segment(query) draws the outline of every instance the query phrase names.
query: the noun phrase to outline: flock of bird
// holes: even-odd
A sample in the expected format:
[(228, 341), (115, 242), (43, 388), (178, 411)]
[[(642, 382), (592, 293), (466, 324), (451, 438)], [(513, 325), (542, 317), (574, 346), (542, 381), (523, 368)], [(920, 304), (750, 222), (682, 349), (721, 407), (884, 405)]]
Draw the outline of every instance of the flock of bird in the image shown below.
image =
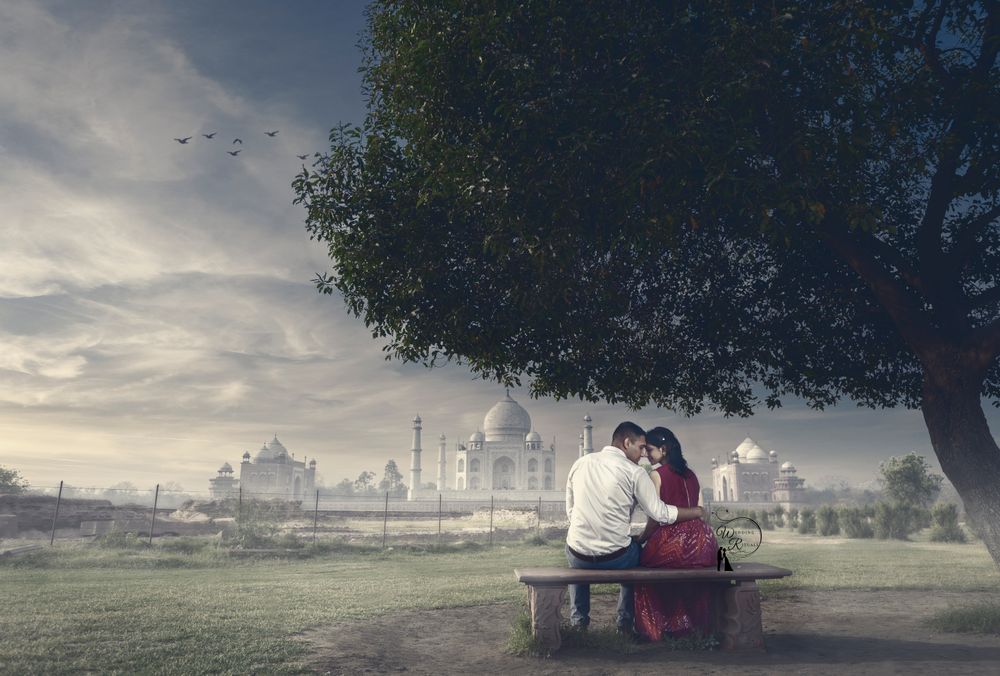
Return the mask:
[[(192, 136), (180, 138), (174, 138), (175, 141), (182, 145), (187, 145), (192, 138)], [(231, 156), (236, 157), (242, 152), (242, 147), (241, 149), (225, 151)], [(212, 132), (208, 134), (202, 134), (200, 135), (207, 139), (212, 141), (218, 132)], [(266, 131), (263, 133), (269, 137), (274, 138), (279, 132), (279, 130), (274, 130), (272, 131)], [(243, 144), (243, 139), (236, 137), (232, 142), (233, 145), (238, 144), (242, 146)], [(308, 157), (307, 153), (303, 155), (296, 155), (297, 158), (304, 161)]]

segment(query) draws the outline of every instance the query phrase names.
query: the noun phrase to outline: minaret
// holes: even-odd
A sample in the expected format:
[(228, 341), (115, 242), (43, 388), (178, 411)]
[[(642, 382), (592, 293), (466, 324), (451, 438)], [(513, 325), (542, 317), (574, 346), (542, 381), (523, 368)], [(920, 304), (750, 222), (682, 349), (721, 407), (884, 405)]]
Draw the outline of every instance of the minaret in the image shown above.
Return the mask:
[(583, 447), (584, 449), (584, 436), (582, 432), (581, 432), (579, 436), (579, 445), (578, 447), (579, 451), (579, 455), (581, 458), (584, 454)]
[(592, 420), (588, 413), (583, 418), (585, 424), (583, 434), (583, 447), (582, 454), (588, 454), (593, 452), (592, 431)]
[(441, 433), (439, 440), (438, 470), (437, 485), (439, 491), (444, 491), (446, 484), (446, 436)]
[(410, 488), (411, 492), (417, 490), (421, 487), (420, 481), (421, 477), (421, 466), (420, 462), (421, 448), (421, 420), (418, 414), (413, 420), (413, 443), (411, 451), (411, 484)]

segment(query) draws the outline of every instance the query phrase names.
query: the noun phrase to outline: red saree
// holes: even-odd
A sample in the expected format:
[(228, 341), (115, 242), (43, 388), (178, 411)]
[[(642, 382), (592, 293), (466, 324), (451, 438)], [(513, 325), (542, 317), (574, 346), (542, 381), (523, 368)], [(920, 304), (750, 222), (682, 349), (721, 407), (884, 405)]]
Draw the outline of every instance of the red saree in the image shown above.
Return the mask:
[[(660, 641), (665, 633), (672, 636), (685, 636), (693, 633), (708, 634), (710, 630), (709, 601), (711, 593), (710, 583), (691, 583), (681, 586), (635, 585), (635, 627), (638, 633), (650, 640)], [(701, 519), (675, 524), (661, 525), (647, 541), (640, 558), (640, 565), (647, 567), (686, 568), (708, 567), (717, 565), (718, 544), (711, 526)], [(665, 465), (656, 470), (661, 478), (660, 498), (666, 503), (681, 507), (697, 506), (700, 487), (696, 475), (689, 469), (683, 477)]]

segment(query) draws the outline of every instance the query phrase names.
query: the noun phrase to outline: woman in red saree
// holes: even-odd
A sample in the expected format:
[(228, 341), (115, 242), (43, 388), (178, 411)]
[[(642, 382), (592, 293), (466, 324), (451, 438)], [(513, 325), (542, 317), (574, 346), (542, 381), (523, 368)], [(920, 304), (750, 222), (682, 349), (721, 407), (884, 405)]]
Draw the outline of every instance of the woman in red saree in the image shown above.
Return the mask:
[[(639, 634), (652, 641), (659, 641), (666, 635), (676, 637), (694, 634), (706, 635), (711, 631), (709, 609), (712, 583), (691, 583), (683, 585), (635, 585), (635, 627)], [(640, 558), (640, 565), (647, 567), (686, 568), (711, 567), (717, 565), (718, 544), (711, 526), (702, 519), (680, 523), (661, 525), (651, 519), (639, 540), (646, 542)], [(661, 501), (679, 507), (693, 507), (699, 504), (700, 487), (697, 477), (687, 466), (682, 454), (680, 445), (673, 433), (663, 426), (647, 431), (646, 439), (651, 463), (663, 463), (655, 470)]]

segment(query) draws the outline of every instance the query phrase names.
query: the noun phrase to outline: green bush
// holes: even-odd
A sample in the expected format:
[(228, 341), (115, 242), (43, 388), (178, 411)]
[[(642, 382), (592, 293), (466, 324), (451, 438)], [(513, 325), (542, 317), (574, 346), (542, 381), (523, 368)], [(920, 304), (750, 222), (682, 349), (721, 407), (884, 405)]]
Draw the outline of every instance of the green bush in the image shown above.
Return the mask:
[(856, 507), (842, 507), (838, 516), (839, 522), (846, 537), (851, 538), (874, 538), (874, 531), (868, 518), (865, 514), (866, 510)]
[(762, 511), (758, 522), (762, 529), (763, 530), (774, 530), (774, 526), (767, 511)]
[(95, 538), (94, 544), (100, 547), (110, 549), (137, 549), (147, 546), (147, 541), (139, 539), (137, 533), (122, 531), (116, 523), (109, 532)]
[(911, 506), (903, 504), (892, 504), (884, 502), (878, 502), (875, 509), (874, 528), (875, 537), (879, 539), (887, 539), (908, 540), (908, 536), (919, 529), (920, 518), (918, 514), (919, 510)]
[(810, 509), (803, 509), (799, 515), (797, 530), (798, 534), (811, 534), (816, 532), (816, 520), (815, 513)]
[(958, 524), (958, 510), (955, 504), (936, 504), (932, 512), (933, 524), (929, 539), (934, 542), (954, 542), (965, 543), (967, 539), (964, 532)]
[(824, 505), (819, 508), (816, 514), (817, 528), (818, 535), (825, 536), (839, 535), (840, 529), (837, 511), (832, 506)]
[(794, 530), (798, 528), (799, 522), (799, 510), (794, 508), (788, 511), (788, 527)]

